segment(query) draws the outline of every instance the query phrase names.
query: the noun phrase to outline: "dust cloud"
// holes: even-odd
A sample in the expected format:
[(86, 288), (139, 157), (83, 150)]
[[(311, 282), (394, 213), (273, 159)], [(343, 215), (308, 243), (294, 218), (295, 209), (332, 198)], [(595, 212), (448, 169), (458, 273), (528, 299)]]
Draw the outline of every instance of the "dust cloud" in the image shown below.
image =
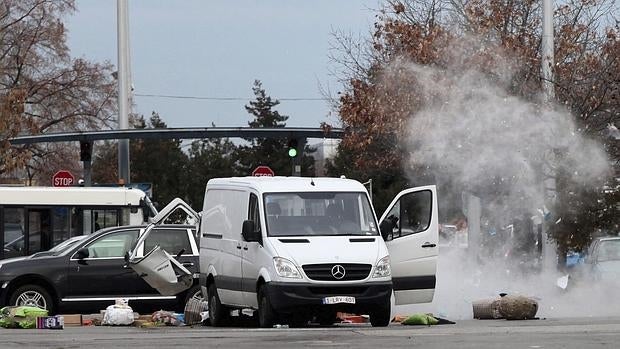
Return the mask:
[(433, 302), (428, 304), (397, 306), (393, 309), (394, 314), (410, 314), (419, 312), (432, 313), (437, 316), (453, 320), (473, 319), (472, 301), (495, 298), (501, 293), (525, 295), (537, 299), (539, 307), (536, 317), (543, 318), (574, 317), (600, 317), (620, 315), (620, 304), (616, 301), (618, 285), (595, 282), (587, 275), (574, 275), (581, 272), (572, 273), (566, 289), (560, 288), (557, 284), (557, 279), (565, 275), (550, 268), (542, 272), (530, 273), (522, 272), (503, 262), (480, 264), (468, 258), (467, 251), (460, 249), (440, 250), (437, 274), (437, 283)]
[[(541, 96), (533, 96), (534, 103), (513, 94), (512, 76), (518, 71), (518, 64), (500, 53), (495, 53), (484, 73), (470, 69), (464, 58), (484, 48), (470, 40), (460, 48), (454, 48), (447, 68), (439, 69), (398, 60), (385, 71), (382, 78), (386, 86), (410, 87), (423, 103), (411, 107), (409, 134), (404, 142), (407, 146), (411, 181), (416, 182), (416, 168), (428, 168), (436, 180), (440, 197), (460, 198), (465, 190), (481, 198), (481, 235), (486, 233), (484, 225), (491, 222), (497, 227), (505, 228), (517, 217), (535, 217), (545, 213), (553, 194), (548, 180), (560, 169), (571, 175), (570, 180), (585, 186), (592, 185), (609, 171), (609, 164), (602, 146), (584, 136), (570, 113), (559, 105), (545, 106)], [(508, 240), (494, 251), (476, 249), (477, 256), (460, 248), (440, 249), (435, 299), (432, 304), (395, 308), (396, 312), (428, 311), (456, 319), (472, 318), (471, 301), (496, 297), (501, 292), (521, 294), (537, 298), (540, 304), (538, 315), (542, 317), (620, 315), (620, 305), (614, 301), (609, 289), (598, 284), (570, 281), (569, 289), (563, 290), (556, 285), (556, 279), (563, 275), (556, 271), (553, 259), (545, 255), (546, 265), (535, 272), (515, 266), (516, 262), (503, 258)], [(444, 183), (450, 183), (455, 193), (445, 193)], [(461, 207), (461, 202), (450, 203)], [(557, 161), (560, 153), (563, 161)], [(552, 247), (544, 252), (550, 254)]]

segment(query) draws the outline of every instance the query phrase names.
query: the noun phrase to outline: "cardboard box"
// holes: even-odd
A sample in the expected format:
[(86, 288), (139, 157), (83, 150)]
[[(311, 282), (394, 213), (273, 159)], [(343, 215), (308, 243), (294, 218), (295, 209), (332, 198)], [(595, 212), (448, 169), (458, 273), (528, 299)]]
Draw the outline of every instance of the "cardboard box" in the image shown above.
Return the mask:
[(37, 317), (36, 322), (36, 328), (39, 329), (63, 329), (64, 327), (64, 320), (63, 316), (57, 315), (55, 316)]
[(67, 314), (62, 316), (64, 319), (64, 326), (67, 327), (75, 327), (82, 326), (82, 315), (80, 314)]

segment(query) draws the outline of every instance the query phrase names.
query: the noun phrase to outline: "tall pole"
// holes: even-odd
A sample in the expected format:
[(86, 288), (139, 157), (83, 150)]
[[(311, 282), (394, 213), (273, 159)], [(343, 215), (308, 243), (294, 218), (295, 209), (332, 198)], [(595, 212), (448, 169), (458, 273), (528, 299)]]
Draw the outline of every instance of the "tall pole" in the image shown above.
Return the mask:
[[(554, 65), (554, 43), (553, 0), (542, 0), (543, 4), (543, 30), (542, 37), (541, 58), (543, 82), (543, 87), (545, 99), (545, 108), (552, 109), (552, 102), (555, 98), (553, 69)], [(556, 256), (555, 250), (555, 246), (550, 242), (549, 235), (550, 224), (547, 220), (545, 207), (542, 208), (542, 229), (544, 235), (541, 240), (545, 242), (542, 248), (542, 258), (543, 268), (547, 270), (554, 264), (553, 261)], [(545, 194), (547, 203), (554, 205), (556, 204), (557, 188), (556, 179), (557, 173), (553, 168), (549, 168), (552, 174), (550, 178), (542, 181), (542, 189)], [(556, 154), (555, 149), (552, 153)], [(557, 159), (557, 155), (553, 155)]]
[[(118, 110), (119, 114), (118, 119), (118, 129), (129, 129), (129, 124), (128, 118), (129, 112), (129, 55), (128, 32), (128, 5), (127, 0), (117, 0), (117, 25), (118, 63)], [(125, 139), (120, 139), (118, 145), (118, 159), (119, 183), (126, 184), (130, 183), (129, 146), (129, 140)]]
[(553, 0), (543, 0), (543, 23), (542, 46), (541, 57), (542, 55), (542, 65), (543, 87), (545, 95), (545, 101), (548, 102), (552, 101), (555, 97), (553, 81), (554, 49), (553, 17)]

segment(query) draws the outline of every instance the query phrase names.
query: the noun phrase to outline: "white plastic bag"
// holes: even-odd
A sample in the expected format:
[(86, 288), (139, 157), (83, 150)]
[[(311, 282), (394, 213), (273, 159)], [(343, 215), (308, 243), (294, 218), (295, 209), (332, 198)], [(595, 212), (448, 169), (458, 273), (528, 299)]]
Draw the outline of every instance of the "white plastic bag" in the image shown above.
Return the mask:
[(134, 314), (132, 308), (127, 305), (121, 305), (115, 304), (107, 307), (102, 321), (102, 325), (131, 325), (134, 321)]

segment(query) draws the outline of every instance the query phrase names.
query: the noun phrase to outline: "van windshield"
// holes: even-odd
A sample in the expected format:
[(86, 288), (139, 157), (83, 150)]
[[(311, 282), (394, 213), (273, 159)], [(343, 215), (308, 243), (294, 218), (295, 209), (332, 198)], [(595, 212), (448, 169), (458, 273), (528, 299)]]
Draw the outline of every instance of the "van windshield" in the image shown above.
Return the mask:
[(309, 192), (307, 193), (272, 193), (264, 195), (267, 232), (268, 236), (325, 236), (348, 235), (378, 235), (378, 229), (366, 194), (359, 192)]

